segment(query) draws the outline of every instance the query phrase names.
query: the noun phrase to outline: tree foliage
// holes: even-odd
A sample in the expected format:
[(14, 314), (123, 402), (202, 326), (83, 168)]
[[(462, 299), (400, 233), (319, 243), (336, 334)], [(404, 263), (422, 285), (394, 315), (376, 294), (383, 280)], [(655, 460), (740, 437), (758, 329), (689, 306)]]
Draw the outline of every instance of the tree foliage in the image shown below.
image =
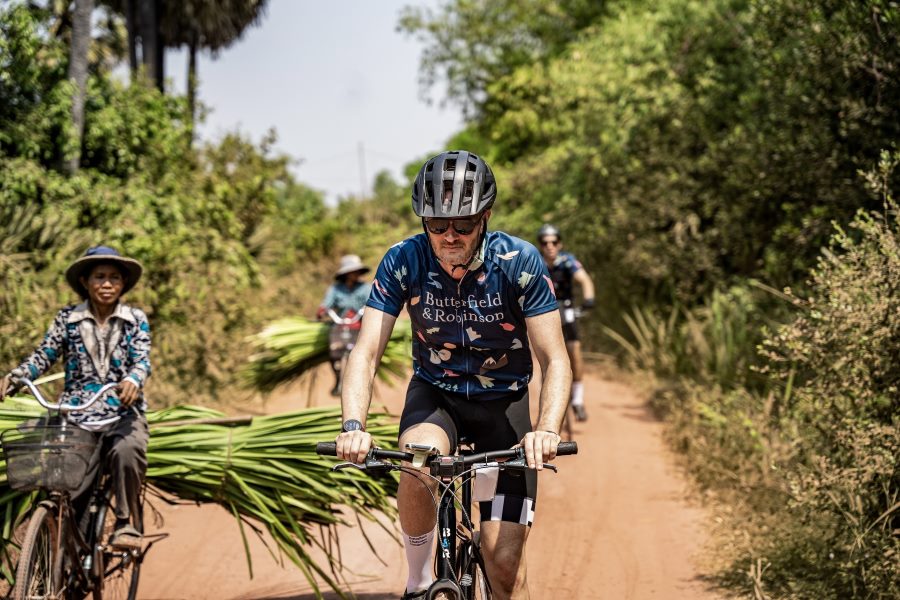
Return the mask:
[[(406, 28), (426, 33), (425, 82), (447, 77), (450, 97), (476, 107), (466, 128), (450, 142), (488, 156), (499, 179), (495, 223), (531, 239), (542, 220), (560, 225), (567, 249), (575, 253), (597, 282), (600, 308), (587, 323), (587, 345), (598, 345), (601, 322), (633, 361), (671, 381), (660, 402), (681, 428), (680, 443), (693, 454), (699, 472), (721, 478), (715, 489), (734, 488), (734, 497), (754, 498), (753, 509), (772, 518), (753, 521), (751, 556), (770, 564), (750, 582), (742, 561), (740, 585), (762, 585), (778, 597), (877, 598), (897, 596), (897, 451), (895, 207), (873, 217), (900, 188), (897, 170), (881, 171), (881, 193), (872, 195), (866, 173), (900, 142), (900, 4), (890, 0), (662, 0), (612, 1), (558, 38), (541, 27), (545, 14), (533, 3), (492, 32), (494, 3), (450, 1), (433, 18), (405, 23)], [(754, 350), (763, 322), (778, 332), (767, 347), (778, 369), (763, 373)], [(799, 297), (812, 299), (801, 317), (791, 313)], [(518, 53), (506, 50), (515, 36), (524, 41)], [(833, 237), (835, 224), (851, 224)]]
[[(4, 99), (0, 110), (0, 213), (3, 217), (0, 265), (6, 284), (0, 294), (0, 333), (4, 338), (0, 359), (7, 366), (21, 359), (39, 340), (55, 308), (76, 299), (60, 277), (66, 266), (90, 244), (108, 243), (144, 262), (145, 277), (129, 298), (147, 310), (154, 327), (154, 403), (168, 404), (189, 399), (193, 393), (206, 398), (217, 396), (247, 356), (235, 351), (234, 339), (248, 335), (270, 316), (256, 301), (268, 242), (260, 237), (270, 222), (284, 222), (296, 209), (306, 214), (324, 210), (321, 196), (296, 183), (288, 171), (289, 159), (273, 154), (274, 134), (256, 143), (234, 134), (193, 151), (185, 142), (189, 132), (185, 99), (164, 95), (150, 85), (122, 83), (105, 71), (93, 71), (88, 82), (81, 172), (71, 177), (59, 171), (61, 157), (66, 155), (71, 92), (66, 79), (66, 54), (63, 42), (47, 33), (50, 15), (21, 3), (0, 10), (3, 70), (0, 94)], [(308, 255), (298, 253), (289, 258), (295, 266)], [(322, 245), (308, 245), (310, 253), (322, 252)]]
[(407, 7), (401, 15), (398, 28), (428, 43), (421, 60), (421, 83), (426, 89), (438, 82), (446, 83), (448, 98), (461, 105), (466, 113), (478, 114), (488, 96), (488, 88), (497, 80), (510, 74), (518, 67), (544, 61), (560, 54), (579, 32), (604, 14), (606, 2), (583, 0), (452, 0), (437, 8)]

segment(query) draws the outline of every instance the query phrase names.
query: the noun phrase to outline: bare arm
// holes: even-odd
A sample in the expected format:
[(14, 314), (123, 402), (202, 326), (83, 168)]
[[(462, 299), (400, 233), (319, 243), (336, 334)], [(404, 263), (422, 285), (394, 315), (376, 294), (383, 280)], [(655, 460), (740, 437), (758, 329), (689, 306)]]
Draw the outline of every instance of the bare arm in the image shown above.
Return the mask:
[(526, 319), (530, 342), (542, 370), (542, 380), (540, 396), (540, 412), (535, 431), (526, 435), (522, 440), (529, 466), (539, 468), (541, 463), (551, 460), (555, 455), (560, 437), (558, 433), (568, 404), (572, 378), (571, 369), (562, 333), (559, 311), (554, 310), (537, 316)]
[[(342, 420), (356, 419), (365, 425), (367, 415), (371, 400), (375, 374), (397, 318), (375, 308), (367, 307), (363, 317), (360, 331), (356, 344), (350, 354), (343, 377), (342, 408)], [(337, 453), (340, 458), (358, 463), (363, 461), (371, 446), (371, 435), (363, 431), (340, 433), (337, 438)]]
[(574, 281), (580, 285), (582, 292), (583, 300), (594, 300), (595, 296), (595, 292), (593, 282), (591, 278), (583, 268), (582, 268), (574, 273), (573, 277)]

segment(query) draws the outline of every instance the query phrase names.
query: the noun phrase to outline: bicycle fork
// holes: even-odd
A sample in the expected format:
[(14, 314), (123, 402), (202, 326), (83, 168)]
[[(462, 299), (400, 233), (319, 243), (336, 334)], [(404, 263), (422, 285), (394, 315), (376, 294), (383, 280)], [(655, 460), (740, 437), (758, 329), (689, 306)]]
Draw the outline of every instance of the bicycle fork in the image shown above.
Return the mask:
[(457, 583), (455, 570), (457, 549), (456, 542), (456, 511), (454, 503), (454, 493), (443, 493), (441, 497), (438, 512), (438, 539), (440, 558), (437, 567), (437, 581), (429, 588), (428, 599), (432, 598), (439, 592), (446, 592), (452, 594), (456, 598), (463, 598), (462, 591)]

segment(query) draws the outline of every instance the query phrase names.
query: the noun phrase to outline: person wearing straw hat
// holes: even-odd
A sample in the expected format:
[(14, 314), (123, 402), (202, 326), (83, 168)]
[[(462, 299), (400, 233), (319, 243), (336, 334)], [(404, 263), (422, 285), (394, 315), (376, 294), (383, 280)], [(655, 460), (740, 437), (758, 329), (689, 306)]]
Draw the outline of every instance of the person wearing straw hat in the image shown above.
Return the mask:
[[(329, 287), (317, 313), (317, 319), (331, 322), (328, 312), (329, 308), (342, 319), (350, 319), (359, 314), (367, 302), (370, 292), (370, 284), (361, 280), (362, 276), (370, 270), (357, 255), (346, 255), (340, 258), (339, 266), (334, 275), (335, 283)], [(354, 344), (361, 324), (358, 320), (352, 324), (339, 327), (333, 321), (329, 337), (329, 353), (331, 365), (335, 376), (335, 385), (331, 392), (332, 396), (341, 396), (341, 364), (343, 355), (348, 343), (342, 336), (342, 328), (346, 328), (351, 334), (349, 342), (350, 347)]]
[(68, 419), (80, 427), (96, 433), (99, 443), (82, 487), (72, 495), (77, 509), (83, 510), (92, 483), (103, 459), (108, 456), (110, 472), (116, 481), (116, 525), (110, 543), (122, 547), (141, 547), (141, 533), (131, 524), (131, 516), (138, 514), (141, 490), (147, 466), (146, 453), (149, 436), (145, 415), (146, 405), (143, 388), (151, 372), (150, 356), (151, 340), (149, 322), (144, 312), (121, 301), (122, 296), (137, 284), (143, 272), (141, 262), (122, 255), (116, 249), (103, 245), (90, 248), (65, 271), (66, 280), (82, 301), (59, 310), (44, 339), (34, 352), (0, 381), (0, 400), (9, 392), (16, 378), (25, 377), (34, 380), (47, 371), (59, 358), (63, 361), (66, 379), (60, 401), (69, 404), (80, 404), (107, 383), (118, 383), (118, 387), (85, 411), (69, 414)]

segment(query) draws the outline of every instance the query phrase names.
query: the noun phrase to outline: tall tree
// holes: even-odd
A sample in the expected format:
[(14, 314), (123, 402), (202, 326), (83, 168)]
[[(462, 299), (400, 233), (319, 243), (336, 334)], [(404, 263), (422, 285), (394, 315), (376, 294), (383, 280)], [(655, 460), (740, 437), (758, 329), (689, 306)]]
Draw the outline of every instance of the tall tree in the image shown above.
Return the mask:
[(264, 14), (267, 0), (189, 0), (182, 2), (167, 3), (162, 15), (161, 30), (168, 47), (186, 46), (188, 51), (187, 92), (192, 122), (195, 116), (195, 109), (198, 80), (197, 71), (197, 54), (200, 49), (207, 49), (215, 55), (241, 38), (247, 28), (258, 23)]
[(99, 0), (114, 12), (124, 17), (127, 31), (129, 65), (133, 75), (142, 65), (147, 76), (162, 92), (165, 78), (164, 59), (165, 40), (160, 29), (162, 13), (167, 4), (164, 0)]
[(540, 63), (560, 54), (582, 31), (599, 21), (608, 11), (609, 0), (447, 0), (437, 8), (408, 7), (402, 12), (397, 28), (418, 37), (426, 44), (421, 61), (421, 83), (424, 90), (444, 78), (449, 99), (459, 104), (468, 116), (478, 116), (487, 97), (489, 86), (498, 79), (511, 73), (518, 67)]
[(113, 10), (125, 17), (129, 41), (129, 61), (133, 73), (141, 63), (151, 79), (161, 91), (164, 83), (164, 68), (163, 53), (165, 48), (187, 47), (188, 55), (187, 93), (192, 121), (194, 116), (198, 81), (197, 70), (197, 55), (200, 50), (210, 50), (214, 55), (239, 40), (247, 28), (258, 23), (263, 15), (268, 0), (101, 0)]
[(67, 159), (66, 167), (69, 172), (73, 173), (78, 170), (81, 152), (81, 145), (84, 127), (84, 112), (88, 71), (88, 52), (91, 40), (91, 17), (94, 5), (93, 0), (75, 0), (68, 72), (68, 77), (74, 84), (72, 107), (73, 146)]

